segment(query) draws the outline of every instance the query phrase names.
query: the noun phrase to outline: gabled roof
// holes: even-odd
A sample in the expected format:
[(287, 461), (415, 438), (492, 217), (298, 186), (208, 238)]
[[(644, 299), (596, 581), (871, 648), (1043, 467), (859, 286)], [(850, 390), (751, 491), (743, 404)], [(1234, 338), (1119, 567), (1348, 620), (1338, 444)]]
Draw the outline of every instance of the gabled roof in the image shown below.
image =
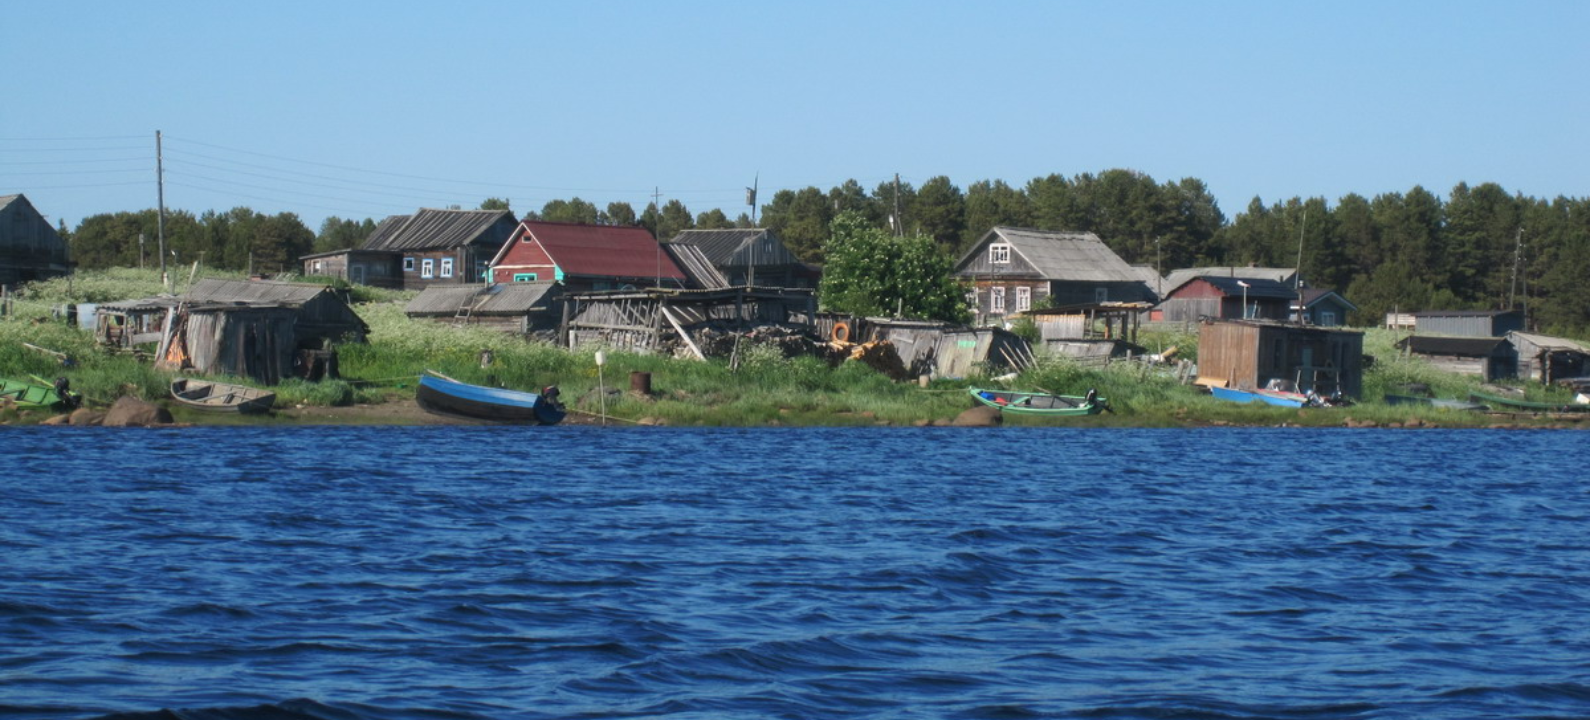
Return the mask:
[(505, 283), (482, 287), (478, 285), (435, 285), (427, 287), (405, 306), (404, 312), (409, 315), (455, 315), (462, 306), (469, 305), (473, 315), (521, 315), (546, 306), (556, 293), (557, 284), (550, 282)]
[(223, 303), (278, 304), (292, 306), (300, 306), (329, 290), (329, 286), (317, 284), (208, 278), (199, 281), (183, 295), (189, 303)]
[(1303, 303), (1304, 307), (1311, 307), (1328, 298), (1333, 297), (1342, 305), (1349, 310), (1357, 310), (1358, 307), (1334, 291), (1325, 289), (1304, 287), (1303, 292)]
[(1576, 341), (1569, 339), (1519, 331), (1509, 331), (1506, 338), (1522, 340), (1534, 346), (1538, 349), (1575, 352), (1590, 354), (1590, 347)]
[(523, 221), (519, 227), (543, 248), (565, 275), (602, 276), (628, 278), (656, 278), (684, 282), (689, 280), (646, 229), (641, 227), (575, 224), (540, 221)]
[[(14, 194), (12, 195), (0, 195), (0, 209), (3, 209), (18, 199), (23, 199), (24, 204), (27, 202), (22, 194)], [(31, 202), (26, 204), (31, 206)]]
[(1093, 233), (1070, 231), (1048, 231), (1000, 226), (992, 228), (956, 262), (956, 268), (963, 268), (975, 254), (985, 252), (989, 244), (996, 241), (1007, 243), (1047, 280), (1082, 282), (1137, 282), (1141, 275), (1123, 260)]
[[(698, 230), (684, 230), (674, 237), (669, 244), (687, 244), (699, 247), (714, 265), (721, 267), (758, 265), (763, 266), (792, 264), (799, 262), (782, 242), (765, 228), (736, 228), (732, 229)], [(771, 243), (760, 242), (767, 239), (773, 239)]]
[[(1231, 277), (1214, 275), (1191, 277), (1166, 292), (1166, 297), (1172, 296), (1183, 287), (1195, 281), (1203, 280), (1213, 286), (1224, 295), (1232, 297), (1240, 297), (1245, 295), (1249, 298), (1296, 298), (1296, 291), (1292, 286), (1272, 279), (1259, 278)], [(1248, 287), (1244, 288), (1242, 283), (1246, 283)]]
[(449, 249), (461, 247), (478, 241), (501, 221), (514, 219), (509, 210), (453, 210), (423, 209), (413, 215), (403, 216), (392, 216), (382, 221), (359, 248), (367, 250), (388, 250), (392, 251)]
[(1295, 269), (1287, 268), (1225, 266), (1212, 266), (1177, 269), (1170, 272), (1166, 277), (1164, 285), (1167, 288), (1176, 288), (1195, 277), (1206, 277), (1219, 276), (1249, 279), (1267, 279), (1290, 285), (1294, 282), (1296, 274)]

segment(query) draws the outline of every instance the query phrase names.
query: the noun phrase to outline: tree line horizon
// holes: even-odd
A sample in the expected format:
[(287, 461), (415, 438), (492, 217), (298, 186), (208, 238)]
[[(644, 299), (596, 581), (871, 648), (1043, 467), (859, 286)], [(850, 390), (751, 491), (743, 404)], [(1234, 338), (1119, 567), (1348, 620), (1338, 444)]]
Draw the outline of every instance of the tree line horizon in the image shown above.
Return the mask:
[[(962, 189), (945, 176), (935, 176), (918, 186), (891, 179), (869, 191), (853, 179), (825, 191), (815, 187), (777, 191), (760, 210), (755, 226), (775, 232), (801, 261), (822, 265), (835, 218), (848, 212), (889, 233), (926, 236), (945, 254), (955, 258), (995, 226), (1093, 232), (1130, 264), (1152, 267), (1161, 277), (1173, 269), (1204, 266), (1295, 267), (1309, 286), (1337, 291), (1360, 308), (1350, 319), (1355, 326), (1378, 325), (1390, 311), (1523, 309), (1538, 330), (1583, 336), (1590, 330), (1590, 199), (1558, 196), (1549, 200), (1510, 193), (1495, 183), (1457, 183), (1443, 199), (1417, 184), (1408, 191), (1364, 196), (1350, 192), (1330, 204), (1322, 197), (1295, 197), (1267, 204), (1257, 195), (1229, 221), (1203, 181), (1192, 177), (1162, 183), (1136, 170), (1113, 169), (1100, 172), (1036, 177), (1017, 188), (1001, 180), (980, 180)], [(165, 242), (173, 262), (256, 272), (297, 271), (301, 255), (356, 247), (375, 229), (377, 220), (327, 217), (316, 234), (291, 212), (267, 216), (241, 206), (225, 212), (166, 211)], [(636, 212), (628, 202), (594, 203), (575, 197), (553, 200), (518, 219), (644, 227), (664, 243), (686, 229), (752, 228), (752, 217), (742, 211), (732, 220), (720, 207), (694, 214), (677, 199)], [(157, 210), (91, 215), (71, 231), (59, 228), (80, 268), (153, 265)], [(512, 210), (508, 199), (489, 197), (479, 209)]]

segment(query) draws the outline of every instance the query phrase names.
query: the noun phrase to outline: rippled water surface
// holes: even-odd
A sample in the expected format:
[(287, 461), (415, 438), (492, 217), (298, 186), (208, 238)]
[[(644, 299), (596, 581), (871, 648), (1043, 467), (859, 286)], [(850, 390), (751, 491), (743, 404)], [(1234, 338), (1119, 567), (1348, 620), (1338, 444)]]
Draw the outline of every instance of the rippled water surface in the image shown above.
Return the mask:
[(0, 428), (0, 716), (22, 718), (308, 718), (349, 719), (840, 717), (891, 718), (1496, 718), (1590, 717), (1590, 439), (1580, 432), (1284, 430), (868, 429), (360, 428), (221, 428), (147, 430)]

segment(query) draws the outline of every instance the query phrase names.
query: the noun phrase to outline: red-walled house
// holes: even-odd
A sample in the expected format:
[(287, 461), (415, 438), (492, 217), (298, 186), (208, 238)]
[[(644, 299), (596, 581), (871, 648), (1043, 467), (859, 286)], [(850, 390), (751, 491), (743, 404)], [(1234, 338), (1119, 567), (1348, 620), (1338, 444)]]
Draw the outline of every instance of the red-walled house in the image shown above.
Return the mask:
[(593, 225), (526, 220), (520, 223), (491, 264), (491, 282), (501, 283), (554, 281), (563, 284), (566, 290), (574, 292), (659, 287), (687, 287), (687, 277), (645, 228)]

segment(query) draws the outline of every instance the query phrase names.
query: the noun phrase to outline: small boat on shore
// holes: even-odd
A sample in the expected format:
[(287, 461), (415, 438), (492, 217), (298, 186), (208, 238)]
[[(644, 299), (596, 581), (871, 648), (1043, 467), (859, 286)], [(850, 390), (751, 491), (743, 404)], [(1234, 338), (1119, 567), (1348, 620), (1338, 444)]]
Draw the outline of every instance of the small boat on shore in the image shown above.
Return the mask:
[(1240, 403), (1260, 402), (1281, 407), (1301, 408), (1310, 404), (1307, 396), (1299, 393), (1265, 389), (1245, 390), (1213, 386), (1209, 388), (1213, 397), (1223, 400)]
[(63, 376), (52, 382), (36, 376), (31, 376), (27, 381), (11, 378), (0, 378), (0, 403), (8, 403), (20, 408), (43, 408), (61, 410), (73, 408), (80, 404), (81, 399), (79, 395), (69, 389), (69, 384)]
[(1041, 392), (991, 390), (973, 387), (968, 391), (977, 402), (1009, 413), (1043, 416), (1081, 416), (1097, 414), (1108, 409), (1108, 402), (1091, 390), (1084, 396), (1072, 396)]
[(420, 379), (415, 399), (422, 409), (437, 415), (494, 423), (556, 425), (566, 416), (566, 409), (557, 401), (558, 391), (555, 386), (550, 386), (537, 393), (467, 384), (428, 370)]
[(1590, 404), (1537, 402), (1476, 391), (1470, 391), (1469, 396), (1472, 401), (1489, 405), (1493, 410), (1532, 413), (1590, 413)]
[(270, 411), (276, 399), (276, 393), (239, 384), (227, 383), (190, 378), (177, 378), (171, 382), (170, 392), (174, 400), (185, 406), (209, 412), (221, 412), (247, 414), (262, 414)]

